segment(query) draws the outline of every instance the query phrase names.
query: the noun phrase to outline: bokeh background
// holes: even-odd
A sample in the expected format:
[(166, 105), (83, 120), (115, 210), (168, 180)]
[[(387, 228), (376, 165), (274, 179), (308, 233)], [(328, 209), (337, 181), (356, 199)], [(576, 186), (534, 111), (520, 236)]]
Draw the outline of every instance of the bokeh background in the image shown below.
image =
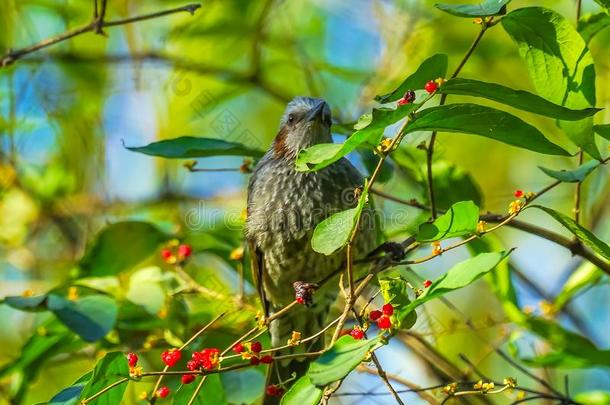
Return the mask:
[[(228, 254), (240, 246), (248, 176), (237, 171), (190, 173), (180, 160), (166, 160), (133, 153), (125, 148), (183, 135), (222, 138), (265, 150), (275, 135), (284, 105), (295, 95), (316, 95), (329, 101), (336, 122), (353, 122), (374, 105), (373, 96), (392, 90), (430, 54), (447, 52), (453, 70), (480, 28), (469, 19), (455, 18), (432, 7), (435, 1), (327, 0), (289, 1), (209, 0), (192, 17), (185, 13), (104, 30), (108, 36), (86, 34), (33, 54), (0, 71), (0, 297), (28, 292), (42, 293), (66, 281), (95, 233), (107, 223), (134, 218), (149, 221), (192, 242), (197, 253), (186, 269), (200, 282), (224, 295), (225, 301), (186, 295), (180, 317), (172, 312), (171, 281), (161, 261), (155, 256), (109, 284), (108, 291), (142, 305), (157, 324), (130, 336), (143, 353), (147, 368), (159, 368), (157, 348), (180, 339), (180, 334), (165, 327), (168, 316), (181, 325), (186, 335), (224, 308), (236, 310), (230, 296), (239, 292), (239, 266)], [(510, 375), (529, 382), (492, 350), (519, 337), (521, 351), (543, 353), (546, 345), (509, 324), (486, 280), (481, 281), (448, 297), (464, 316), (435, 301), (426, 305), (412, 331), (455, 365), (468, 369), (458, 354), (463, 353), (485, 373), (500, 379)], [(478, 186), (482, 211), (505, 212), (515, 189), (537, 190), (550, 182), (536, 167), (575, 168), (577, 160), (539, 155), (473, 136), (440, 134), (436, 153), (439, 163), (458, 166), (461, 179), (468, 173)], [(505, 247), (517, 247), (510, 264), (530, 282), (514, 277), (522, 307), (544, 313), (543, 300), (556, 295), (569, 275), (583, 263), (568, 251), (529, 234), (503, 229), (497, 234)], [(92, 1), (4, 0), (0, 4), (0, 53), (25, 46), (90, 21)], [(0, 379), (0, 403), (10, 403), (17, 391), (23, 404), (43, 402), (91, 368), (101, 347), (84, 346), (48, 357), (35, 373), (5, 372)], [(460, 75), (534, 91), (525, 66), (509, 36), (498, 25), (489, 31)], [(570, 301), (570, 316), (556, 314), (563, 325), (585, 335), (602, 348), (610, 348), (610, 296), (606, 278)], [(18, 362), (22, 345), (47, 321), (47, 314), (28, 314), (0, 305), (0, 369)], [(424, 387), (440, 380), (409, 335), (378, 352), (386, 369)], [(608, 169), (604, 168), (591, 175), (584, 185), (583, 218), (603, 241), (610, 240)], [(598, 107), (607, 108), (595, 116), (597, 123), (610, 123), (610, 29), (595, 37), (589, 46), (596, 63)], [(610, 369), (581, 370), (535, 370), (539, 375), (560, 387), (568, 374), (571, 392), (610, 388)], [(355, 372), (342, 387), (342, 393), (379, 392), (379, 396), (337, 396), (337, 403), (393, 403), (379, 378)], [(387, 234), (398, 239), (426, 217), (419, 211), (376, 198), (377, 205), (388, 214)], [(112, 20), (187, 4), (179, 1), (109, 1), (107, 15)], [(425, 198), (422, 186), (393, 161), (394, 175), (380, 188), (403, 198)], [(459, 249), (412, 270), (423, 278), (432, 279), (469, 254)], [(253, 313), (243, 312), (213, 331), (210, 340), (225, 345), (252, 321)], [(552, 120), (509, 110), (541, 129), (550, 140), (575, 151)], [(543, 203), (570, 214), (575, 187), (562, 185), (543, 198)], [(548, 7), (575, 21), (575, 1), (514, 1), (510, 9), (534, 4)], [(242, 158), (209, 158), (198, 161), (200, 168), (237, 168)], [(414, 148), (430, 134), (407, 136), (404, 159), (421, 159), (425, 153)], [(233, 389), (245, 394), (236, 403), (256, 395), (247, 386), (262, 387), (262, 372), (243, 377), (250, 382)], [(524, 219), (564, 233), (550, 218), (526, 211)], [(125, 334), (115, 332), (101, 348), (120, 345)], [(129, 387), (126, 397), (134, 404), (144, 385)], [(355, 153), (352, 160), (366, 173), (366, 156)], [(593, 1), (583, 1), (583, 13), (599, 10)], [(514, 396), (489, 398), (494, 403), (508, 403)], [(412, 404), (422, 400), (412, 393), (403, 397)], [(466, 328), (465, 319), (470, 319), (478, 331)]]

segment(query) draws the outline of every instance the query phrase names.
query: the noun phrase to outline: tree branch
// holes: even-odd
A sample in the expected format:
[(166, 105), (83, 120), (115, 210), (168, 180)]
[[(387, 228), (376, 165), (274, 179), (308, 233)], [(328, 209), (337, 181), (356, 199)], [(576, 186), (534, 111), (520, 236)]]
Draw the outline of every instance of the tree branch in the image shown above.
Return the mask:
[(181, 12), (189, 12), (192, 16), (196, 10), (202, 6), (199, 4), (191, 4), (158, 12), (122, 19), (111, 21), (103, 21), (106, 7), (106, 0), (102, 0), (101, 10), (97, 13), (97, 2), (95, 8), (94, 17), (91, 22), (83, 26), (53, 37), (48, 38), (30, 46), (15, 50), (10, 51), (0, 58), (0, 68), (7, 67), (24, 56), (42, 49), (59, 43), (88, 32), (102, 33), (102, 28), (123, 25), (160, 17)]

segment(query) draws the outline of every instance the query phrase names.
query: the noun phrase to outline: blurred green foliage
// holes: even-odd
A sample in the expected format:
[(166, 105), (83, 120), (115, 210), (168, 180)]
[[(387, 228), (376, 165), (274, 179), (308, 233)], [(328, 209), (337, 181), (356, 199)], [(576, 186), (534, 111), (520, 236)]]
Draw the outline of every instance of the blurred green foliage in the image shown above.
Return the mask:
[[(192, 173), (183, 168), (184, 160), (154, 159), (124, 149), (182, 136), (205, 137), (244, 144), (247, 151), (265, 150), (274, 136), (285, 103), (296, 95), (322, 96), (331, 104), (336, 123), (352, 123), (375, 106), (374, 96), (392, 91), (430, 55), (445, 52), (452, 72), (480, 28), (476, 23), (438, 11), (431, 1), (335, 1), (229, 0), (206, 2), (193, 16), (183, 13), (105, 29), (106, 36), (87, 33), (24, 57), (0, 71), (0, 297), (9, 297), (0, 308), (0, 404), (44, 402), (71, 384), (95, 392), (82, 377), (101, 359), (121, 368), (118, 351), (137, 351), (146, 370), (160, 370), (159, 353), (168, 346), (179, 346), (221, 311), (229, 311), (225, 318), (194, 343), (194, 347), (224, 347), (255, 323), (256, 305), (235, 298), (239, 295), (254, 296), (246, 259), (240, 257), (247, 176), (237, 172)], [(463, 352), (489, 376), (506, 377), (507, 362), (491, 354), (497, 344), (533, 365), (565, 366), (570, 370), (547, 369), (544, 378), (560, 390), (568, 374), (571, 391), (604, 404), (608, 394), (586, 391), (609, 390), (607, 349), (610, 341), (603, 327), (610, 322), (610, 314), (600, 303), (608, 303), (607, 277), (596, 267), (571, 257), (569, 251), (510, 229), (469, 249), (477, 253), (520, 246), (511, 256), (477, 283), (450, 296), (458, 312), (437, 301), (427, 303), (413, 328), (440, 357), (462, 367), (459, 356)], [(487, 139), (443, 132), (439, 135), (433, 168), (439, 208), (447, 209), (457, 201), (472, 200), (484, 212), (505, 212), (515, 189), (536, 190), (553, 181), (535, 166), (569, 169), (578, 167), (575, 158), (540, 155)], [(0, 3), (0, 56), (90, 22), (93, 1), (5, 0)], [(527, 66), (509, 35), (498, 25), (489, 31), (459, 76), (534, 92), (558, 102), (529, 79)], [(604, 108), (589, 124), (610, 123), (610, 32), (607, 12), (593, 1), (583, 1), (582, 30), (588, 45), (587, 62), (595, 61), (596, 107)], [(394, 168), (380, 189), (405, 199), (416, 198), (427, 205), (425, 152), (416, 147), (429, 138), (429, 132), (410, 133), (389, 163)], [(583, 184), (581, 221), (598, 236), (586, 239), (595, 246), (610, 238), (608, 169), (604, 167), (591, 173)], [(208, 380), (209, 391), (219, 395), (217, 404), (255, 401), (264, 384), (262, 367)], [(419, 210), (376, 198), (377, 207), (393, 220), (385, 227), (386, 235), (397, 239), (417, 230), (427, 216)], [(574, 154), (577, 145), (591, 146), (591, 138), (568, 137), (551, 120), (509, 105), (505, 110), (531, 124), (553, 142)], [(107, 19), (115, 20), (185, 5), (178, 1), (108, 1)], [(425, 386), (445, 381), (448, 377), (423, 360), (407, 367), (396, 357), (385, 362), (387, 369)], [(454, 251), (428, 265), (396, 269), (401, 278), (417, 284), (423, 279), (438, 279), (465, 255)], [(157, 250), (176, 237), (196, 251), (181, 275), (163, 262)], [(573, 205), (573, 187), (567, 183), (540, 200), (543, 204), (568, 213)], [(565, 16), (576, 27), (574, 0), (535, 2)], [(537, 210), (527, 210), (522, 217), (571, 237), (559, 223)], [(243, 163), (239, 156), (199, 160), (198, 167), (236, 169)], [(149, 381), (126, 386), (124, 403), (138, 403), (140, 393), (153, 387)], [(509, 374), (530, 385), (535, 381), (511, 367)], [(387, 350), (414, 350), (406, 338)], [(607, 156), (608, 140), (595, 138), (602, 156)], [(449, 95), (451, 102), (473, 102), (468, 95)], [(357, 375), (365, 384), (382, 386), (378, 379)], [(532, 2), (514, 0), (508, 10), (528, 6)], [(467, 285), (487, 272), (474, 268)], [(365, 173), (373, 165), (365, 159), (357, 162)], [(176, 391), (180, 380), (168, 377), (167, 384)], [(346, 390), (358, 390), (358, 381), (348, 381)], [(501, 404), (514, 398), (497, 398)]]

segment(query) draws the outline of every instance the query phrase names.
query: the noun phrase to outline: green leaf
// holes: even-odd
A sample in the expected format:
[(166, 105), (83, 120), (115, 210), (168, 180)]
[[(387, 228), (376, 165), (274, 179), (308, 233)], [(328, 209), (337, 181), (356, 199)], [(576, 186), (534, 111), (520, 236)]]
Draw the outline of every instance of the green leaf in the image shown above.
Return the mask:
[(610, 0), (593, 0), (603, 8), (607, 10), (610, 9)]
[(553, 304), (554, 308), (558, 311), (560, 309), (578, 293), (587, 287), (598, 284), (602, 280), (604, 273), (595, 265), (587, 261), (584, 261), (570, 276), (563, 286), (561, 290), (557, 295)]
[(599, 12), (601, 13), (588, 14), (580, 18), (578, 22), (577, 28), (584, 40), (588, 44), (591, 40), (591, 39), (606, 27), (610, 26), (610, 16), (605, 12)]
[(358, 217), (361, 213), (363, 208), (363, 202), (367, 198), (361, 198), (358, 206), (354, 208), (348, 209), (332, 215), (321, 222), (315, 227), (311, 242), (312, 249), (317, 252), (327, 255), (332, 254), (346, 245), (354, 229)]
[(579, 393), (574, 396), (574, 400), (581, 404), (586, 405), (610, 405), (610, 392), (598, 390), (591, 391), (583, 392)]
[(54, 405), (77, 405), (80, 396), (84, 388), (91, 378), (93, 373), (92, 371), (82, 376), (69, 387), (65, 388), (55, 395), (47, 404)]
[(506, 5), (512, 0), (486, 0), (481, 3), (474, 5), (466, 4), (462, 5), (446, 4), (440, 3), (434, 5), (439, 9), (455, 16), (471, 18), (474, 17), (480, 17), (502, 15), (506, 14)]
[[(193, 403), (193, 405), (223, 405), (228, 404), (224, 388), (219, 375), (217, 374), (209, 374), (204, 382), (200, 392)], [(198, 377), (193, 383), (185, 385), (181, 385), (172, 398), (172, 404), (179, 405), (187, 404), (195, 392), (197, 386), (200, 381), (201, 377)]]
[(25, 311), (37, 312), (46, 310), (46, 302), (48, 295), (43, 293), (42, 295), (32, 296), (10, 296), (6, 297), (2, 300), (0, 302), (5, 304), (13, 308)]
[(529, 317), (524, 326), (539, 336), (546, 340), (550, 344), (554, 351), (544, 355), (533, 358), (523, 359), (529, 365), (542, 367), (547, 366), (554, 367), (573, 368), (597, 366), (606, 366), (610, 365), (610, 350), (600, 350), (589, 340), (583, 336), (568, 330), (564, 328), (556, 322), (538, 317)]
[(468, 96), (481, 97), (511, 106), (512, 107), (544, 116), (565, 120), (579, 120), (593, 115), (602, 109), (590, 108), (575, 110), (551, 102), (541, 97), (526, 91), (513, 89), (499, 84), (483, 82), (477, 80), (458, 78), (454, 78), (449, 80), (441, 86), (439, 91), (445, 94), (464, 95)]
[(381, 278), (379, 282), (384, 302), (392, 304), (394, 308), (393, 321), (397, 328), (402, 329), (409, 329), (414, 325), (417, 319), (416, 312), (408, 309), (408, 307), (411, 302), (408, 295), (409, 288), (406, 280), (401, 277), (396, 278)]
[(428, 108), (416, 114), (416, 119), (406, 127), (407, 132), (422, 131), (438, 131), (462, 133), (471, 133), (500, 141), (504, 143), (544, 154), (571, 156), (568, 152), (547, 140), (540, 131), (516, 117), (508, 113), (488, 107), (472, 104), (453, 104)]
[(93, 295), (84, 297), (76, 301), (70, 301), (58, 295), (50, 294), (48, 300), (48, 308), (67, 326), (86, 341), (92, 342), (102, 338), (114, 327), (117, 317), (118, 310), (115, 302), (112, 298), (101, 295)]
[(397, 89), (388, 94), (375, 96), (375, 100), (383, 104), (399, 100), (405, 93), (408, 90), (422, 89), (429, 80), (433, 80), (437, 78), (446, 76), (448, 65), (448, 58), (446, 54), (436, 54), (422, 62), (418, 69), (404, 80)]
[[(538, 7), (528, 7), (512, 11), (501, 20), (503, 27), (518, 45), (521, 57), (526, 61), (529, 72), (538, 94), (554, 103), (560, 104), (573, 109), (587, 108), (595, 105), (595, 70), (592, 57), (583, 39), (568, 20), (554, 11)], [(573, 142), (595, 158), (602, 160), (594, 142), (591, 119), (575, 122), (560, 121), (559, 125)]]
[(317, 405), (322, 397), (323, 391), (312, 383), (309, 377), (306, 375), (297, 380), (284, 395), (281, 400), (281, 405)]
[(255, 403), (257, 399), (261, 397), (265, 383), (265, 376), (258, 369), (245, 369), (229, 372), (222, 372), (220, 376), (226, 397), (227, 402), (233, 404), (250, 404)]
[[(91, 378), (82, 391), (80, 397), (81, 400), (88, 398), (97, 393), (111, 384), (116, 382), (121, 379), (129, 377), (129, 369), (126, 357), (122, 352), (109, 352), (102, 359), (98, 361), (93, 371)], [(123, 383), (109, 390), (88, 404), (95, 405), (113, 405), (120, 404), (128, 383)]]
[(489, 253), (483, 253), (459, 263), (453, 267), (445, 274), (433, 282), (431, 286), (426, 289), (424, 293), (411, 303), (408, 309), (412, 310), (426, 302), (444, 295), (449, 292), (462, 288), (472, 283), (490, 271), (499, 264), (502, 260), (508, 256), (509, 252), (493, 252)]
[(424, 223), (419, 226), (419, 230), (416, 236), (418, 241), (423, 242), (431, 242), (454, 237), (475, 234), (479, 218), (479, 208), (471, 201), (462, 201), (453, 205), (446, 213), (439, 217), (432, 223)]
[(335, 342), (335, 344), (315, 361), (311, 363), (307, 375), (313, 384), (319, 387), (323, 387), (335, 381), (342, 379), (361, 363), (367, 355), (369, 351), (372, 351), (379, 343), (380, 338), (356, 340), (350, 336), (343, 336)]
[(382, 137), (385, 127), (393, 124), (404, 118), (412, 111), (419, 107), (419, 104), (409, 104), (395, 109), (385, 108), (373, 109), (370, 119), (360, 120), (354, 128), (359, 129), (351, 135), (343, 144), (334, 144), (328, 143), (315, 145), (299, 152), (296, 161), (296, 169), (299, 171), (317, 171), (337, 161), (354, 150), (363, 143), (367, 142), (377, 145)]
[(160, 244), (170, 237), (151, 224), (144, 222), (128, 221), (130, 222), (119, 222), (108, 226), (100, 231), (80, 262), (81, 276), (96, 277), (115, 275), (123, 271), (128, 270), (153, 254)]
[(34, 334), (31, 335), (21, 348), (21, 351), (18, 358), (0, 367), (0, 377), (19, 371), (28, 371), (30, 378), (35, 378), (36, 372), (42, 369), (45, 362), (58, 354), (72, 352), (80, 349), (84, 344), (75, 334), (70, 331), (56, 319), (52, 318), (48, 321), (43, 323)]
[(577, 223), (571, 218), (550, 208), (545, 207), (538, 205), (534, 205), (530, 207), (541, 209), (551, 216), (569, 230), (579, 240), (589, 247), (594, 251), (606, 259), (610, 261), (610, 246), (609, 246), (598, 238), (591, 232)]
[(558, 171), (538, 166), (544, 173), (553, 178), (559, 180), (563, 182), (568, 182), (572, 183), (581, 182), (594, 170), (602, 163), (596, 160), (592, 160), (585, 163), (578, 168), (573, 170), (562, 170)]
[(610, 140), (610, 124), (606, 124), (604, 125), (595, 125), (593, 128), (595, 132), (596, 133), (604, 138), (608, 140)]
[(199, 158), (215, 156), (246, 156), (258, 158), (263, 156), (265, 152), (260, 150), (250, 148), (239, 143), (226, 141), (218, 139), (186, 136), (154, 142), (142, 147), (125, 147), (129, 150), (153, 156), (157, 156), (167, 158)]

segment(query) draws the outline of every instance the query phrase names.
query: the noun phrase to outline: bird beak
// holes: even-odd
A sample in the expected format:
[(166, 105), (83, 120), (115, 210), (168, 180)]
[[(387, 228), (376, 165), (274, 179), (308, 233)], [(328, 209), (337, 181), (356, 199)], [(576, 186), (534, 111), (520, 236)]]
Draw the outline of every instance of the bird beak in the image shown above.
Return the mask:
[(320, 100), (319, 104), (312, 108), (307, 114), (306, 118), (306, 122), (315, 121), (322, 122), (323, 120), (324, 108), (327, 102), (321, 101)]

